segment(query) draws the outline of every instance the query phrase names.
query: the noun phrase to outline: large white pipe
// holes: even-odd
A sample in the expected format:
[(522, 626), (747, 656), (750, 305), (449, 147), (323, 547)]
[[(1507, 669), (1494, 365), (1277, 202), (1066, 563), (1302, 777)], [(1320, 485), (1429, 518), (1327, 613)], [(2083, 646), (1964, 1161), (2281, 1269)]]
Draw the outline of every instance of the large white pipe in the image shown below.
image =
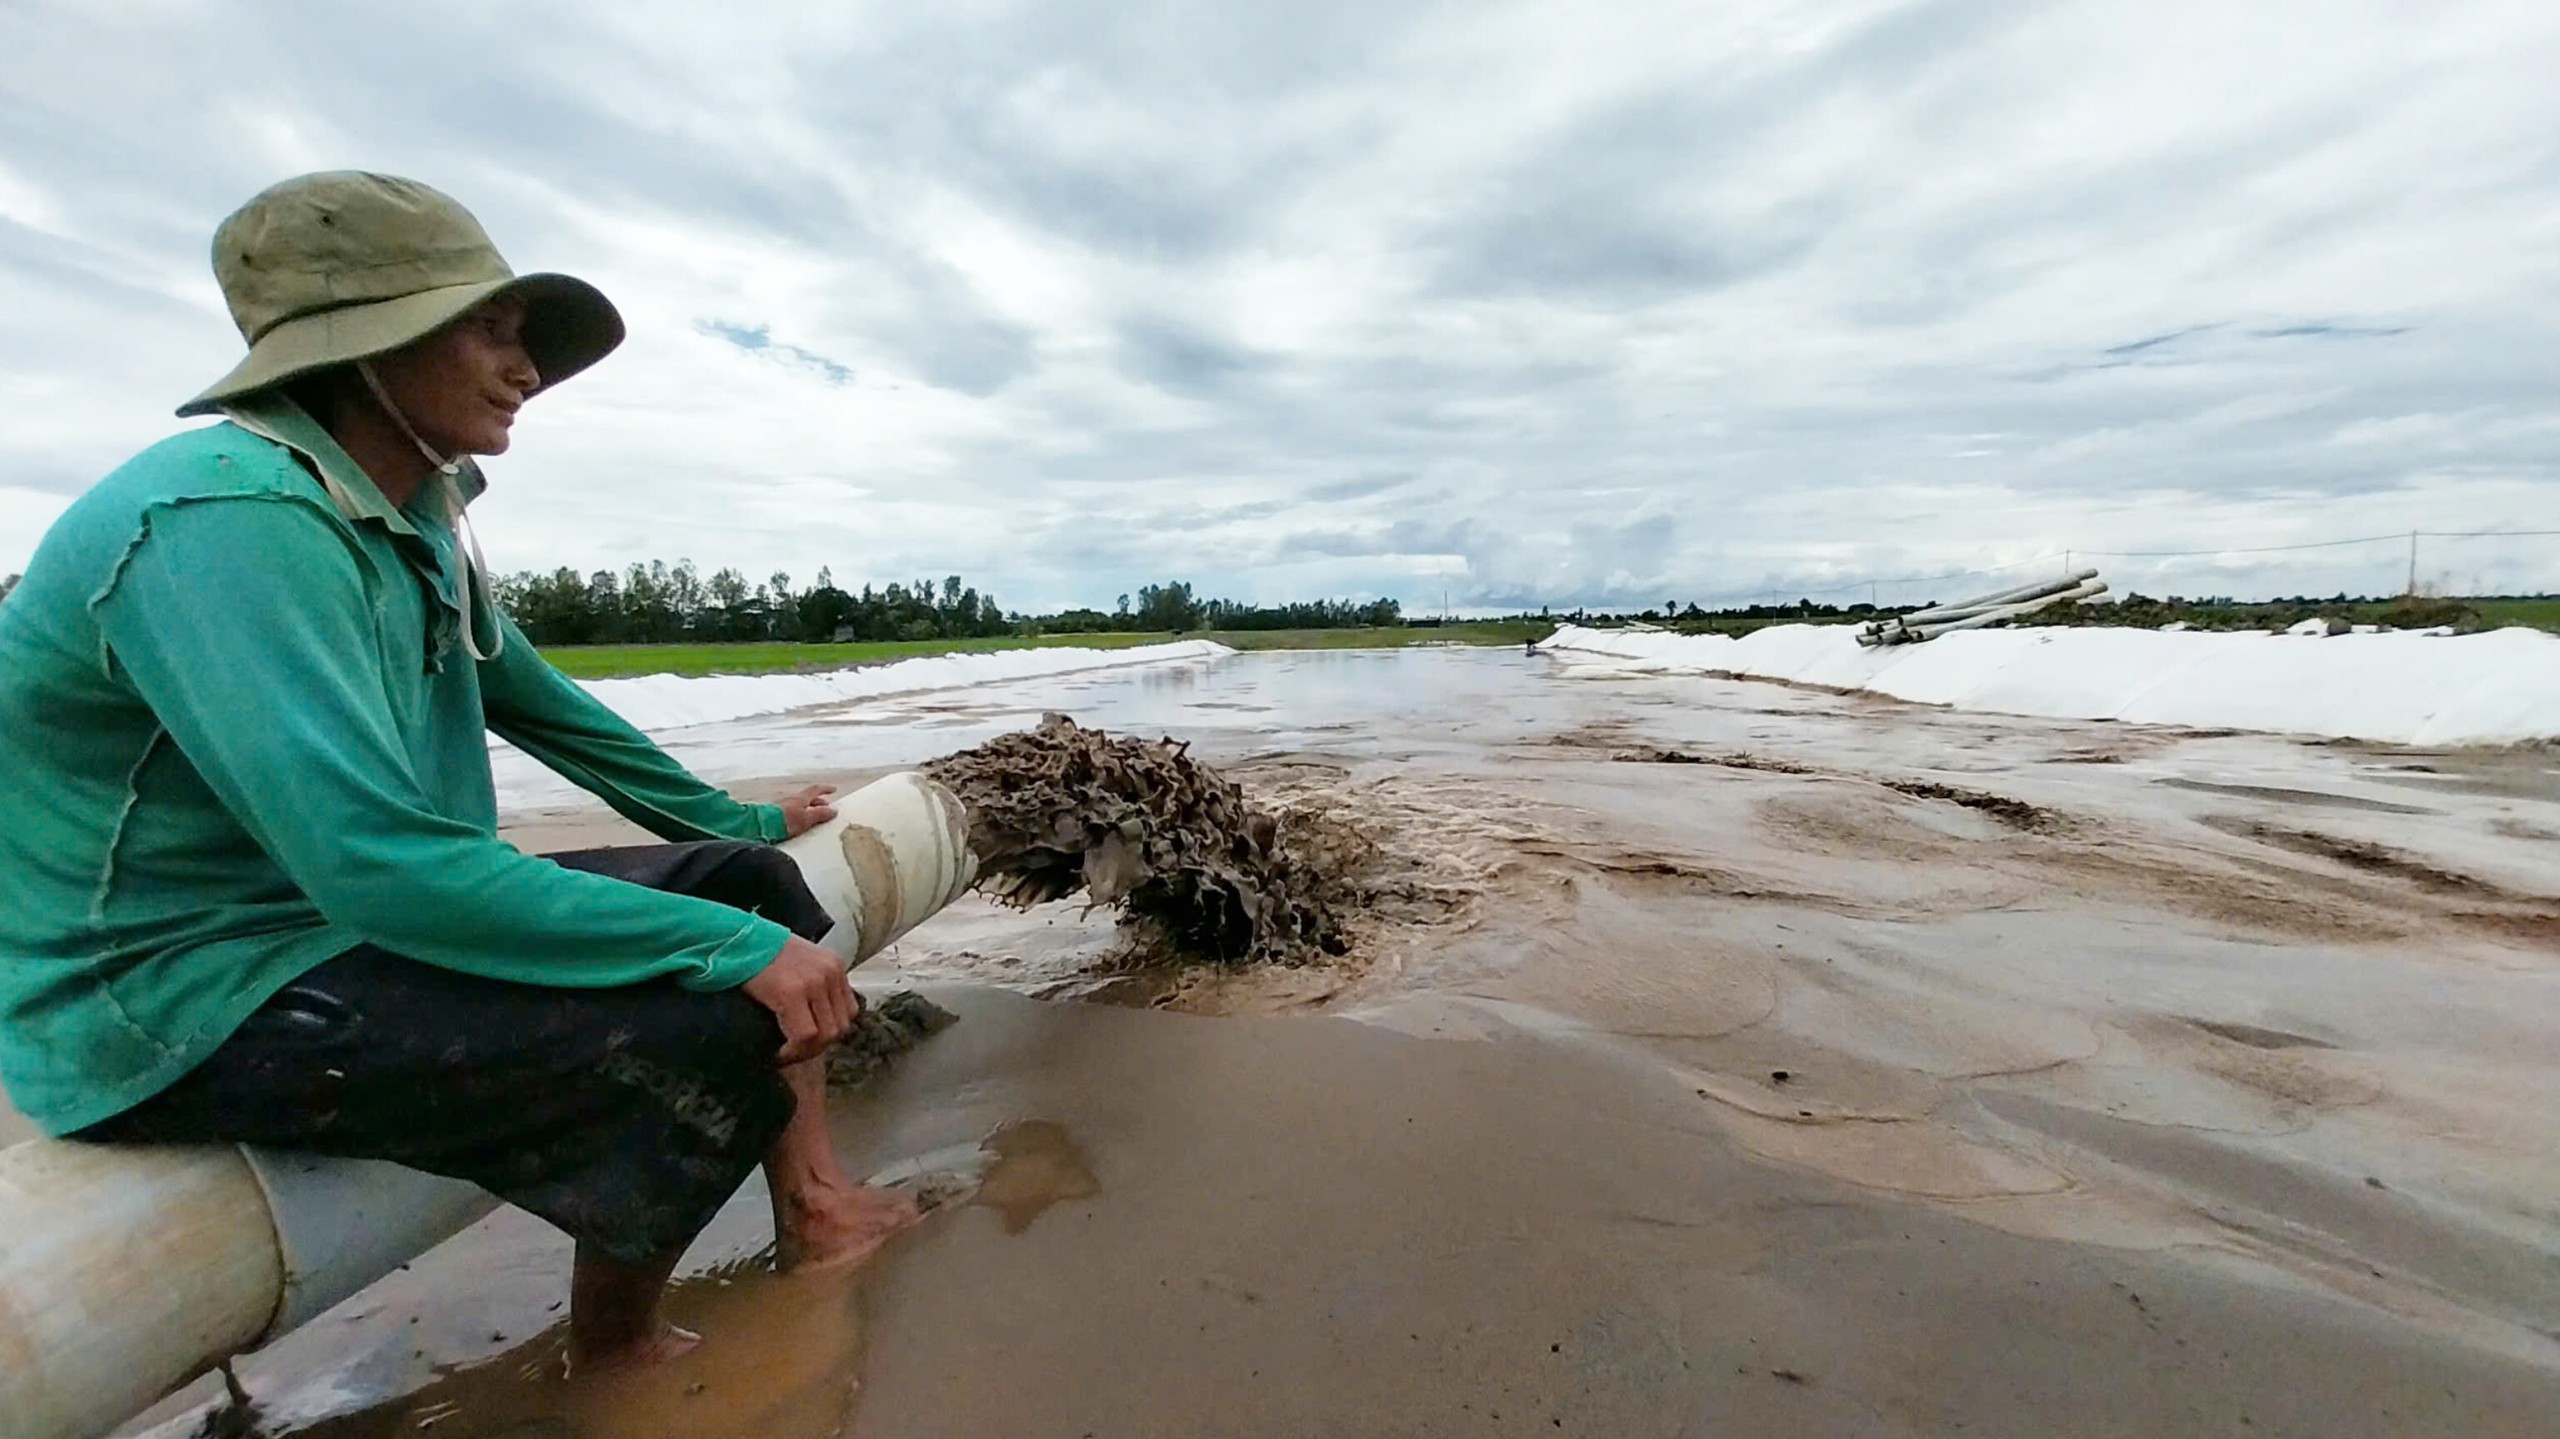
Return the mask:
[(880, 779), (838, 802), (836, 817), (780, 846), (799, 865), (813, 892), (838, 925), (823, 942), (853, 965), (861, 963), (958, 896), (975, 880), (977, 860), (968, 848), (966, 815), (961, 804), (946, 786), (916, 773), (899, 773)]
[(488, 1212), (496, 1202), (473, 1185), (392, 1165), (229, 1146), (125, 1147), (36, 1140), (0, 1154), (0, 1435), (44, 1439), (99, 1434), (213, 1364), (289, 1331)]
[(286, 1273), (265, 1197), (244, 1155), (232, 1148), (115, 1149), (37, 1139), (0, 1152), (0, 1433), (32, 1439), (81, 1439), (106, 1430), (220, 1358), (256, 1344), (279, 1306)]
[[(390, 1165), (232, 1146), (129, 1147), (34, 1139), (0, 1152), (0, 1439), (94, 1439), (212, 1366), (280, 1336), (472, 1223), (496, 1204), (475, 1186)], [(838, 925), (826, 942), (855, 965), (955, 898), (976, 876), (961, 806), (945, 787), (913, 774), (895, 774), (843, 796), (835, 819), (783, 845)]]

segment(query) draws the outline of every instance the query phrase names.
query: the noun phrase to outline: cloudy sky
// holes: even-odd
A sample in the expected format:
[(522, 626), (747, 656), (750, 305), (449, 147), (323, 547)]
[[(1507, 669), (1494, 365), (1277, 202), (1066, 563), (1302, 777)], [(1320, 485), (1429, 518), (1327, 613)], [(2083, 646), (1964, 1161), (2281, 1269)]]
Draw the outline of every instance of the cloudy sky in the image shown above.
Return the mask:
[[(1098, 601), (1159, 578), (1248, 599), (1390, 594), (1418, 607), (1735, 600), (2000, 566), (2029, 575), (2089, 552), (2271, 547), (2421, 529), (2560, 529), (2560, 7), (2547, 0), (2206, 0), (1330, 3), (546, 4), (0, 0), (0, 568), (18, 569), (70, 497), (175, 424), (168, 412), (239, 353), (204, 257), (213, 225), (261, 186), (306, 169), (364, 167), (420, 177), (470, 204), (519, 269), (567, 269), (601, 283), (632, 324), (622, 352), (529, 409), (480, 522), (498, 568), (596, 567), (655, 557), (851, 581), (962, 573), (1019, 609)], [(2096, 559), (2122, 589), (2238, 594), (2395, 588), (2406, 542), (2209, 557)], [(2456, 587), (2560, 589), (2560, 538), (2425, 541), (2425, 578)], [(1988, 586), (1882, 584), (1883, 599)]]

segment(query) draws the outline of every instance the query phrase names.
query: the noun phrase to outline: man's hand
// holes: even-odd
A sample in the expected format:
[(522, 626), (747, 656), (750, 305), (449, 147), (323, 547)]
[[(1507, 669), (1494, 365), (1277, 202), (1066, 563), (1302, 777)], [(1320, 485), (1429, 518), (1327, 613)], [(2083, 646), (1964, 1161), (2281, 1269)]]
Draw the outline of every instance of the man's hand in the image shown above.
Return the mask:
[(840, 957), (794, 935), (769, 966), (740, 986), (745, 994), (774, 1013), (786, 1039), (776, 1059), (779, 1065), (791, 1065), (815, 1056), (848, 1033), (859, 1010)]
[(820, 784), (810, 786), (781, 799), (778, 804), (785, 816), (788, 836), (795, 837), (834, 817), (835, 810), (828, 797), (836, 792), (836, 786)]

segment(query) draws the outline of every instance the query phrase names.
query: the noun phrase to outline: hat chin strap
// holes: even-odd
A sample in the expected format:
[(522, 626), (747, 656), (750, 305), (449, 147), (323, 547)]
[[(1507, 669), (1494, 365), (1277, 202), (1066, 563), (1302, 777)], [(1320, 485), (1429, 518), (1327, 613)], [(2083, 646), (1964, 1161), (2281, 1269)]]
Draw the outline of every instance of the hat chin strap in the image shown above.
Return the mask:
[(476, 662), (493, 660), (504, 650), (505, 630), (499, 626), (488, 650), (484, 654), (475, 633), (473, 595), (475, 588), (494, 616), (498, 609), (475, 528), (468, 520), (458, 481), (461, 458), (444, 456), (418, 433), (383, 385), (369, 360), (358, 360), (353, 365), (379, 407), (440, 475), (451, 522), (465, 549), (462, 582), (461, 637), (465, 651)]
[(415, 429), (384, 386), (370, 360), (355, 361), (354, 367), (376, 402), (397, 428), (417, 449), (438, 472), (450, 478), (457, 474), (460, 462), (458, 457), (447, 457), (426, 442)]

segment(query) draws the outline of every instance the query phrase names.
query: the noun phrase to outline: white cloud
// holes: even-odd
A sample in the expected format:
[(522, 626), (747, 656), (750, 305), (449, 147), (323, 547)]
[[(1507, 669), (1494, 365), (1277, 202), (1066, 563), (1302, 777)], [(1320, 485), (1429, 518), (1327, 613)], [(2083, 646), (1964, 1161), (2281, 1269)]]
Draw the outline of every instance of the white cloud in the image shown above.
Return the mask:
[[(0, 567), (16, 567), (69, 494), (169, 428), (167, 410), (237, 354), (202, 257), (212, 225), (252, 191), (294, 169), (351, 164), (418, 175), (472, 204), (520, 268), (566, 268), (604, 284), (633, 323), (625, 351), (529, 411), (482, 528), (504, 567), (603, 566), (652, 557), (883, 580), (959, 571), (1019, 607), (1098, 602), (1157, 578), (1251, 599), (1390, 592), (1419, 606), (1735, 597), (2052, 560), (2062, 552), (2268, 545), (2415, 528), (2559, 527), (2560, 151), (2560, 14), (2536, 0), (2442, 4), (1817, 3), (1377, 5), (441, 6), (433, 14), (198, 0), (150, 5), (19, 4), (0, 67), (0, 395)], [(2382, 548), (2105, 563), (2122, 586), (2273, 592), (2387, 587), (2406, 560)], [(2560, 548), (2510, 540), (2438, 544), (2457, 583), (2560, 589)]]

